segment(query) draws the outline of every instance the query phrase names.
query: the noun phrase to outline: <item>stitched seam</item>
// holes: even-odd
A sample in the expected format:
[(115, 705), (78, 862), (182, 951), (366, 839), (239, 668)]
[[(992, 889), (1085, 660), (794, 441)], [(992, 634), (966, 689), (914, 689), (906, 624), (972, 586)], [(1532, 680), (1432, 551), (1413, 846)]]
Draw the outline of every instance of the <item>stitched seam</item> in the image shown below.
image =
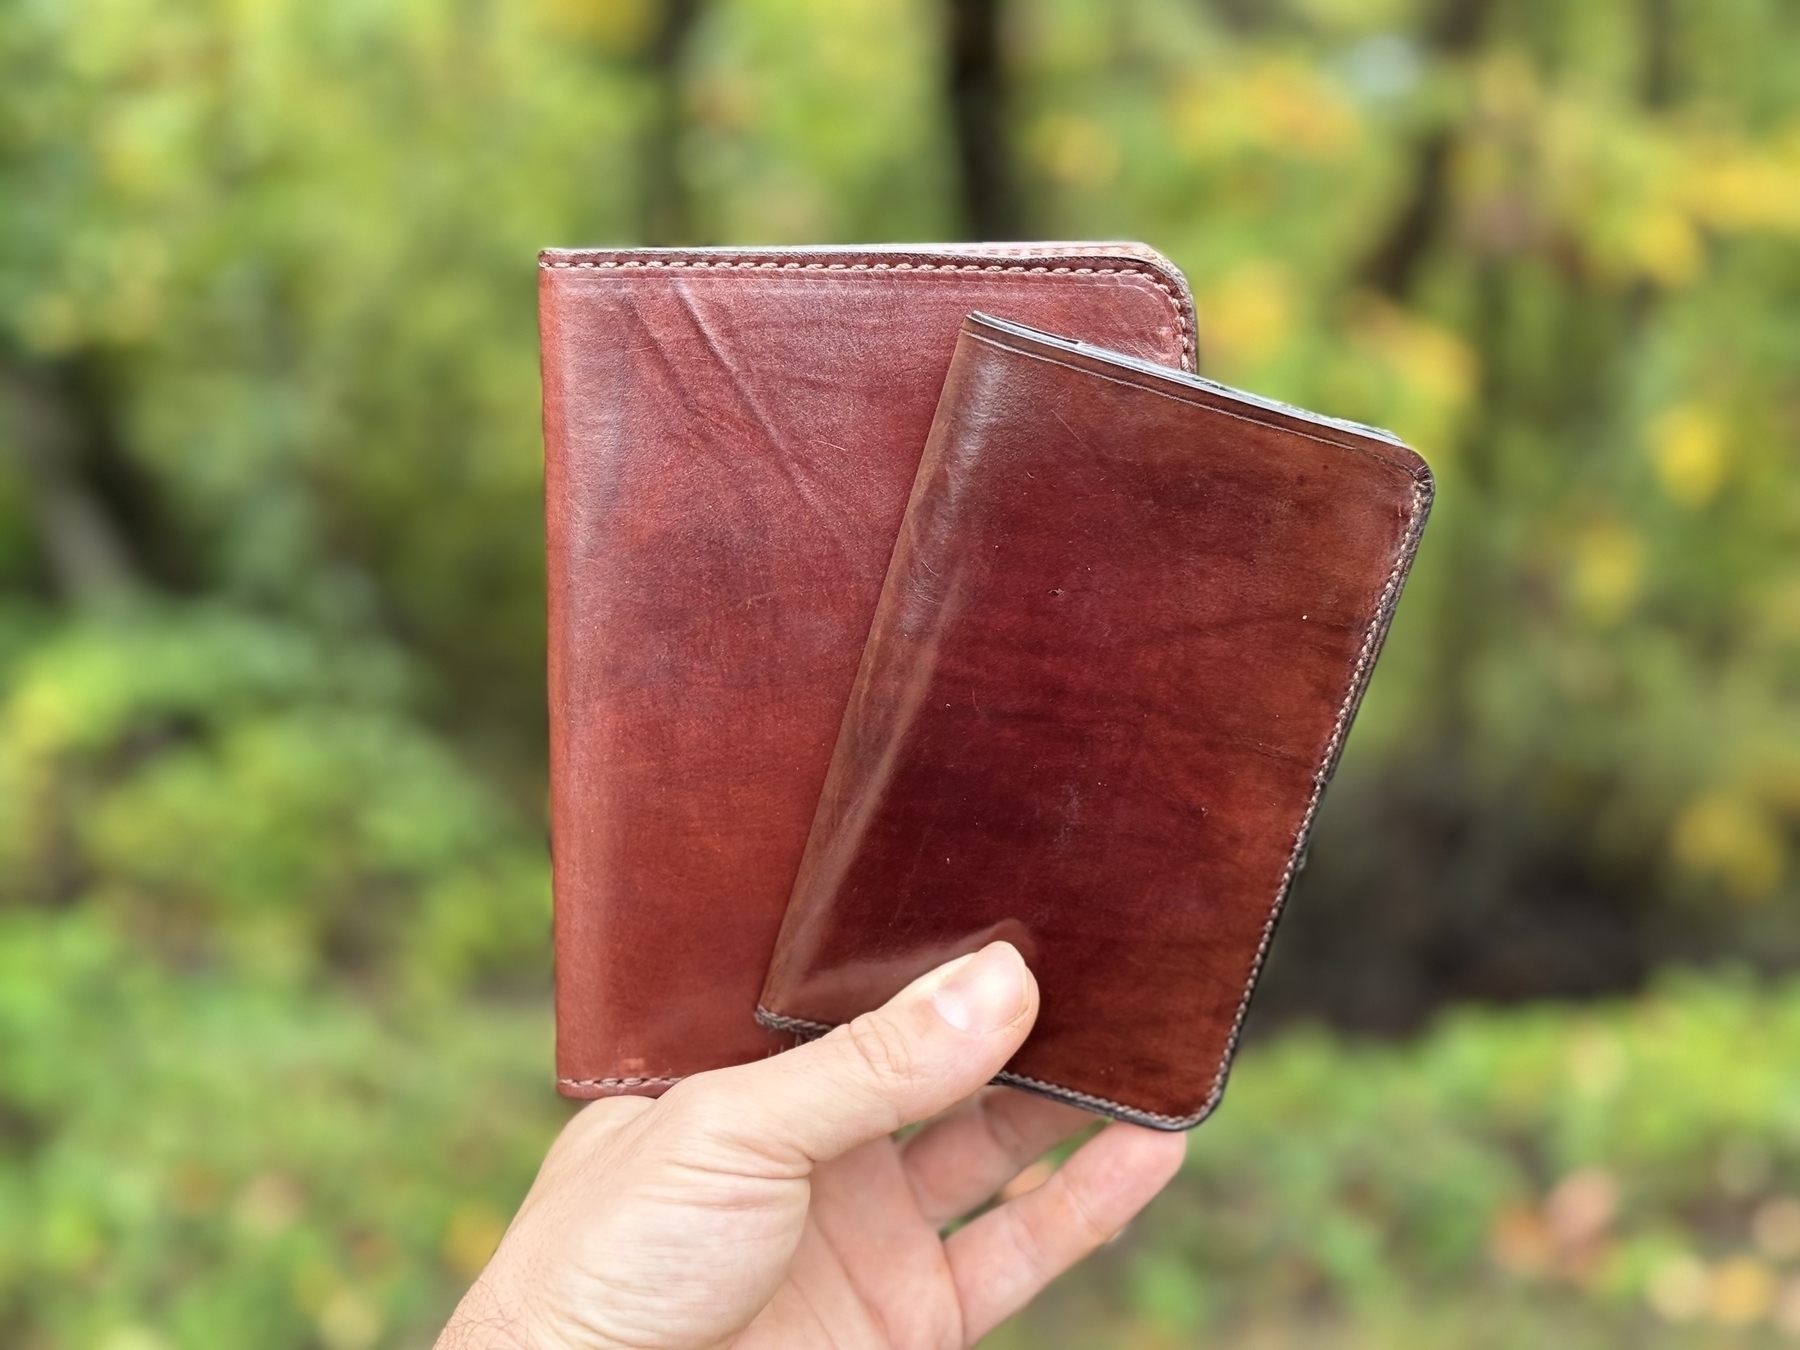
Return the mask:
[(1342, 749), (1347, 732), (1372, 667), (1374, 653), (1389, 625), (1399, 592), (1426, 521), (1431, 494), (1430, 483), (1415, 481), (1412, 496), (1412, 519), (1403, 538), (1355, 662), (1348, 689), (1314, 779), (1314, 786), (1280, 882), (1276, 888), (1214, 1082), (1201, 1114), (1211, 1113), (1222, 1095), (1232, 1058), (1238, 1045), (1251, 997), (1310, 833), (1313, 821)]
[(717, 269), (844, 272), (1004, 272), (1028, 275), (1096, 275), (1129, 274), (1147, 279), (1166, 297), (1174, 314), (1184, 367), (1191, 369), (1197, 364), (1197, 336), (1188, 323), (1186, 303), (1158, 270), (1148, 263), (1123, 259), (1115, 266), (1046, 265), (1024, 261), (1008, 262), (939, 263), (877, 262), (863, 263), (737, 259), (645, 259), (553, 260), (539, 258), (539, 268), (564, 270)]
[(682, 1081), (682, 1076), (670, 1076), (666, 1077), (614, 1077), (591, 1079), (583, 1079), (559, 1077), (557, 1081), (561, 1085), (576, 1087), (594, 1087), (619, 1088), (668, 1084), (672, 1084)]
[[(1043, 1080), (1003, 1070), (995, 1080), (1013, 1083), (1071, 1103), (1117, 1113), (1139, 1122), (1179, 1129), (1191, 1128), (1209, 1116), (1219, 1103), (1247, 1014), (1247, 1010), (1322, 796), (1335, 768), (1350, 723), (1371, 670), (1374, 653), (1390, 623), (1397, 597), (1425, 524), (1432, 493), (1428, 482), (1415, 481), (1412, 494), (1412, 518), (1402, 539), (1353, 668), (1349, 686), (1313, 780), (1313, 790), (1296, 833), (1295, 842), (1273, 898), (1212, 1085), (1199, 1111), (1187, 1116), (1164, 1115)], [(831, 1025), (775, 1013), (757, 1005), (756, 1020), (772, 1029), (800, 1034), (821, 1035), (833, 1029)]]
[(1033, 1090), (1070, 1104), (1105, 1110), (1121, 1115), (1133, 1122), (1154, 1124), (1163, 1128), (1184, 1129), (1199, 1123), (1211, 1109), (1210, 1103), (1200, 1111), (1186, 1116), (1172, 1116), (1131, 1106), (1008, 1070), (1002, 1070), (995, 1079)]
[(787, 1016), (770, 1011), (759, 1004), (756, 1009), (755, 1015), (758, 1022), (771, 1029), (796, 1033), (809, 1033), (822, 1035), (834, 1029), (836, 1024), (825, 1023)]

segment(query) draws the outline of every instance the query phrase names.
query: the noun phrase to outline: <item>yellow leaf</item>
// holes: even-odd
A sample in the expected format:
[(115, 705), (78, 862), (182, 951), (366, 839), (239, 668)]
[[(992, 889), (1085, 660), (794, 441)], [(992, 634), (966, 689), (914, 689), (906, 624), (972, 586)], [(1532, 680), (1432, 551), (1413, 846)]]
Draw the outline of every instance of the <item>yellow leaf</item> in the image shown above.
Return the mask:
[(1474, 353), (1457, 334), (1386, 302), (1365, 297), (1357, 323), (1360, 337), (1399, 378), (1401, 382), (1433, 404), (1453, 409), (1465, 402), (1474, 390), (1478, 367)]
[(1623, 1083), (1628, 1073), (1628, 1063), (1625, 1051), (1617, 1036), (1598, 1027), (1584, 1027), (1573, 1034), (1565, 1052), (1568, 1071), (1572, 1084), (1581, 1096), (1597, 1099), (1608, 1097)]
[(1176, 91), (1168, 108), (1174, 142), (1192, 156), (1203, 159), (1251, 150), (1291, 159), (1339, 163), (1353, 153), (1362, 139), (1363, 122), (1356, 108), (1304, 64), (1276, 59), (1262, 61), (1234, 77), (1209, 76)]
[(1709, 1309), (1713, 1320), (1727, 1326), (1749, 1326), (1765, 1317), (1774, 1301), (1776, 1289), (1775, 1273), (1763, 1262), (1753, 1257), (1741, 1256), (1724, 1261), (1714, 1273), (1709, 1296)]
[(1695, 174), (1690, 194), (1692, 211), (1709, 226), (1724, 232), (1766, 231), (1784, 233), (1800, 232), (1800, 167), (1763, 154), (1739, 153), (1717, 158)]
[(1703, 1263), (1691, 1255), (1680, 1255), (1664, 1261), (1652, 1272), (1646, 1291), (1647, 1302), (1658, 1315), (1671, 1322), (1687, 1322), (1698, 1318), (1706, 1309), (1711, 1286), (1711, 1273)]
[(1204, 298), (1201, 308), (1203, 339), (1208, 356), (1217, 356), (1228, 366), (1241, 367), (1254, 365), (1268, 358), (1282, 346), (1292, 329), (1294, 290), (1292, 276), (1285, 267), (1260, 258), (1234, 266)]
[(442, 1254), (447, 1265), (464, 1280), (473, 1280), (487, 1264), (506, 1228), (506, 1218), (489, 1206), (476, 1203), (460, 1205), (452, 1215), (446, 1229), (442, 1245)]
[(1760, 805), (1735, 795), (1716, 793), (1699, 798), (1689, 805), (1675, 822), (1671, 843), (1676, 862), (1695, 874), (1716, 876), (1736, 898), (1754, 901), (1768, 896), (1781, 881), (1786, 863), (1784, 841)]
[(1581, 611), (1598, 624), (1612, 624), (1623, 618), (1636, 602), (1642, 586), (1645, 555), (1643, 543), (1635, 532), (1616, 522), (1604, 521), (1590, 527), (1576, 542), (1571, 581), (1573, 599)]
[(154, 1331), (147, 1327), (136, 1325), (125, 1325), (112, 1330), (99, 1343), (99, 1350), (167, 1350), (168, 1342)]
[(384, 1320), (379, 1307), (357, 1292), (346, 1288), (335, 1293), (317, 1317), (320, 1337), (330, 1350), (370, 1350), (380, 1338)]
[(649, 38), (657, 8), (650, 0), (538, 0), (536, 8), (545, 27), (557, 35), (584, 40), (609, 53), (624, 54), (638, 51)]
[(1071, 115), (1055, 114), (1042, 119), (1035, 128), (1030, 143), (1033, 157), (1060, 183), (1073, 188), (1097, 188), (1106, 186), (1115, 177), (1119, 163), (1119, 151), (1115, 138), (1090, 119)]
[(1665, 411), (1650, 426), (1648, 439), (1659, 483), (1667, 496), (1679, 505), (1692, 508), (1704, 506), (1718, 491), (1728, 463), (1725, 431), (1718, 418), (1707, 409), (1687, 403)]
[(1646, 211), (1633, 232), (1631, 246), (1633, 260), (1647, 276), (1667, 287), (1680, 287), (1697, 280), (1705, 261), (1704, 247), (1699, 235), (1686, 215), (1670, 208), (1654, 208)]
[(1481, 111), (1487, 117), (1502, 123), (1524, 122), (1531, 117), (1542, 100), (1542, 89), (1535, 69), (1527, 56), (1515, 48), (1498, 52), (1482, 61), (1476, 73), (1476, 92)]

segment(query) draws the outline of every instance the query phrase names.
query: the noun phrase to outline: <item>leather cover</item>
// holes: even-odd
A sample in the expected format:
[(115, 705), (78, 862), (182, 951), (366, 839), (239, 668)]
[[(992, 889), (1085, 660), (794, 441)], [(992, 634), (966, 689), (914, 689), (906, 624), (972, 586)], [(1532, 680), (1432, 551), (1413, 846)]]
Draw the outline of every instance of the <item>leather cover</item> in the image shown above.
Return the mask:
[(1132, 244), (862, 249), (545, 252), (539, 265), (545, 411), (552, 807), (556, 929), (558, 1082), (564, 1095), (655, 1094), (686, 1074), (760, 1057), (793, 1041), (758, 1026), (754, 1009), (961, 320), (975, 308), (1066, 331), (1164, 363), (1194, 365), (1194, 321), (1185, 282), (1160, 256)]
[(765, 1025), (815, 1035), (878, 1004), (932, 966), (1001, 937), (1017, 944), (1042, 986), (1042, 1014), (1001, 1080), (1115, 1116), (1171, 1130), (1196, 1125), (1218, 1101), (1253, 982), (1426, 521), (1433, 483), (1422, 459), (1385, 433), (1303, 412), (1145, 363), (974, 315), (964, 325), (865, 649), (761, 1002)]

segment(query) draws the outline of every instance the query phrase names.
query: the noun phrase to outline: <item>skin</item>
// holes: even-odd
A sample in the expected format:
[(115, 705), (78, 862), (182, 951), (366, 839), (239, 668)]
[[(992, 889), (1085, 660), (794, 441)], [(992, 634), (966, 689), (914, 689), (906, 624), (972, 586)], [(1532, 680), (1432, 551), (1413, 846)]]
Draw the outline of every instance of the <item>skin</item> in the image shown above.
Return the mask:
[[(986, 1083), (1023, 1042), (1038, 1013), (1037, 985), (1014, 947), (999, 942), (924, 976), (884, 1006), (823, 1038), (759, 1063), (693, 1076), (656, 1100), (617, 1098), (588, 1105), (564, 1129), (498, 1249), (438, 1340), (438, 1350), (687, 1350), (833, 1347), (929, 1350), (968, 1346), (1024, 1305), (1054, 1277), (1113, 1236), (1164, 1186), (1181, 1164), (1186, 1137), (1117, 1123), (1102, 1128), (1044, 1183), (943, 1235), (945, 1226), (980, 1207), (1044, 1152), (1094, 1122), (1082, 1111)], [(932, 1123), (900, 1142), (894, 1131), (926, 1119)]]

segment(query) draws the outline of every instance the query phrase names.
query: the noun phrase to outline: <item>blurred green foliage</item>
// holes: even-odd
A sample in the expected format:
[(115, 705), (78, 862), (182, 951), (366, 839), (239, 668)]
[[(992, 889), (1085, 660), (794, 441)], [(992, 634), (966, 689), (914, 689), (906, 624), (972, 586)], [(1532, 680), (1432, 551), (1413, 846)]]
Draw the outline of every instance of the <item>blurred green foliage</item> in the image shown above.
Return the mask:
[(485, 1261), (565, 1112), (543, 1086), (549, 1029), (546, 1009), (449, 1006), (399, 1016), (289, 985), (203, 977), (146, 957), (102, 919), (13, 911), (0, 915), (0, 1303), (6, 1345), (148, 1350), (157, 1347), (357, 1347), (430, 1344), (454, 1300)]
[[(549, 1097), (539, 492), (532, 254), (546, 243), (813, 241), (950, 236), (966, 228), (943, 71), (943, 0), (18, 0), (0, 7), (0, 1342), (42, 1349), (420, 1345), (491, 1243), (563, 1110)], [(1211, 374), (1408, 435), (1440, 475), (1440, 506), (1340, 782), (1270, 990), (1279, 1005), (1381, 1026), (1413, 1020), (1447, 996), (1618, 987), (1661, 959), (1726, 954), (1769, 968), (1800, 958), (1800, 565), (1800, 13), (1774, 0), (1011, 0), (1002, 37), (1016, 213), (1038, 236), (1146, 238), (1193, 278)], [(1700, 1344), (1797, 1319), (1785, 1204), (1800, 1184), (1785, 1048), (1795, 1043), (1795, 994), (1682, 983), (1614, 1012), (1460, 1015), (1412, 1051), (1357, 1048), (1307, 1034), (1253, 1050), (1179, 1193), (1014, 1341), (1142, 1344)]]
[(1800, 1340), (1800, 1084), (1791, 1047), (1800, 1043), (1800, 986), (1670, 980), (1633, 1005), (1458, 1013), (1411, 1048), (1361, 1046), (1320, 1034), (1297, 1034), (1244, 1058), (1220, 1115), (1193, 1135), (1185, 1174), (1118, 1244), (993, 1338), (995, 1346), (1161, 1348), (1215, 1343), (1263, 1347), (1771, 1346)]

